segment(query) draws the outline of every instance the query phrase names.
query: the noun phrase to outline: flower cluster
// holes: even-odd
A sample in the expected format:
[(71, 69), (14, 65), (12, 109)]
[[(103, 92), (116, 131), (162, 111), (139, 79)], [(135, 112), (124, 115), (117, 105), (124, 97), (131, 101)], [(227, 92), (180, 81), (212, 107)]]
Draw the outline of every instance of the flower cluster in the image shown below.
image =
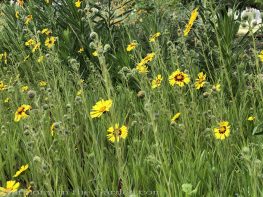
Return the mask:
[[(6, 182), (6, 186), (4, 187), (0, 187), (0, 196), (8, 196), (14, 194), (15, 196), (15, 194), (18, 190), (21, 184), (15, 180), (11, 180)], [(19, 170), (14, 174), (16, 175), (13, 175), (13, 178), (17, 178), (18, 177), (29, 168), (29, 166), (27, 163), (26, 165), (22, 165)], [(30, 185), (24, 192), (24, 196), (28, 196), (32, 191), (30, 188), (32, 187)]]

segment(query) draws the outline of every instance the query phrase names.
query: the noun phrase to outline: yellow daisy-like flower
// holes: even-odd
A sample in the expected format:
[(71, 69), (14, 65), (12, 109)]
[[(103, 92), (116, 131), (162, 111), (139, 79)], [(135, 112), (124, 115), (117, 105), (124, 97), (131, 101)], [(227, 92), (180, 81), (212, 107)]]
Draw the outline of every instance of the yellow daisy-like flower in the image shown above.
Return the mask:
[(218, 123), (219, 127), (215, 128), (214, 129), (214, 134), (216, 139), (224, 140), (225, 138), (229, 137), (230, 133), (230, 127), (229, 122), (225, 121), (222, 121)]
[(25, 42), (25, 46), (29, 46), (37, 44), (35, 43), (37, 42), (33, 39), (29, 39), (29, 40)]
[(107, 133), (108, 140), (114, 143), (115, 141), (119, 142), (120, 138), (124, 139), (126, 138), (128, 134), (128, 130), (126, 126), (122, 125), (124, 126), (119, 127), (119, 124), (114, 124), (116, 125), (112, 126), (107, 130), (108, 134)]
[(180, 117), (181, 113), (179, 112), (175, 114), (171, 119), (171, 123), (176, 123), (177, 121)]
[(249, 121), (253, 121), (257, 118), (254, 116), (250, 116), (250, 118), (249, 116), (247, 120)]
[(99, 101), (92, 107), (92, 111), (90, 112), (91, 118), (99, 118), (99, 117), (103, 115), (101, 114), (108, 112), (110, 109), (112, 105), (112, 101), (111, 99), (107, 100), (103, 100), (103, 99)]
[(145, 64), (146, 64), (152, 61), (155, 56), (155, 54), (153, 51), (152, 53), (148, 53), (144, 59), (141, 61)]
[(163, 78), (159, 73), (156, 78), (153, 80), (152, 81), (152, 87), (151, 85), (152, 89), (154, 89), (161, 86), (161, 81), (162, 83)]
[(129, 52), (135, 49), (138, 44), (136, 41), (131, 42), (129, 45), (128, 45), (126, 49), (127, 51), (128, 52)]
[(221, 90), (221, 85), (218, 83), (212, 86), (212, 90), (218, 92)]
[(258, 56), (263, 63), (263, 49)]
[(17, 177), (22, 173), (28, 169), (29, 165), (27, 163), (26, 165), (22, 165), (18, 171), (17, 171), (13, 177)]
[(75, 5), (75, 7), (80, 8), (81, 4), (81, 1), (80, 0), (76, 0)]
[(149, 42), (155, 42), (156, 40), (161, 34), (162, 33), (158, 32), (153, 35), (151, 37), (150, 35)]
[(7, 187), (0, 187), (0, 196), (8, 196), (9, 194), (17, 191), (20, 185), (20, 183), (12, 180), (11, 181), (7, 181), (6, 186)]
[(41, 32), (41, 33), (46, 35), (49, 36), (50, 36), (52, 32), (47, 28), (44, 28)]
[(197, 18), (198, 14), (198, 9), (200, 8), (196, 8), (192, 11), (191, 16), (188, 23), (185, 28), (184, 33), (185, 38), (187, 36), (188, 36), (189, 33), (194, 23), (194, 22)]
[(45, 81), (39, 81), (39, 86), (42, 87), (46, 87), (48, 83)]
[(27, 86), (22, 86), (21, 89), (22, 92), (27, 92), (29, 89), (29, 87)]
[(140, 64), (140, 63), (136, 66), (136, 70), (141, 74), (145, 74), (149, 72), (148, 69), (148, 67), (144, 64)]
[(54, 46), (56, 39), (56, 38), (52, 36), (47, 38), (46, 38), (45, 42), (45, 46), (49, 48), (52, 48)]
[(82, 46), (78, 51), (78, 53), (80, 53), (84, 52), (84, 48)]
[(140, 74), (146, 74), (148, 71), (148, 66), (147, 68), (146, 64), (152, 61), (155, 56), (155, 55), (154, 51), (153, 53), (149, 53), (140, 61), (141, 62), (137, 64), (136, 69)]
[(15, 13), (15, 16), (18, 20), (19, 18), (19, 12), (17, 10)]
[(195, 86), (196, 89), (200, 89), (200, 88), (204, 87), (206, 80), (206, 74), (205, 74), (202, 72), (201, 71), (198, 75), (198, 78), (196, 79)]
[(189, 83), (190, 82), (190, 78), (189, 77), (186, 73), (182, 72), (178, 69), (169, 76), (169, 82), (171, 86), (173, 86), (177, 85), (181, 87), (185, 86), (184, 85)]
[(3, 83), (5, 82), (1, 81), (0, 82), (0, 91), (2, 91), (6, 90), (8, 86)]
[(96, 51), (95, 51), (91, 54), (95, 57), (97, 57), (98, 56), (98, 52)]
[(18, 108), (15, 114), (15, 116), (14, 121), (17, 122), (18, 122), (22, 119), (24, 119), (28, 117), (28, 111), (32, 109), (33, 108), (29, 105), (26, 105), (24, 104)]
[(33, 16), (32, 15), (28, 15), (26, 18), (25, 23), (25, 25), (28, 25), (33, 18)]
[(37, 43), (36, 43), (32, 50), (32, 54), (33, 53), (40, 48), (41, 43), (39, 42)]

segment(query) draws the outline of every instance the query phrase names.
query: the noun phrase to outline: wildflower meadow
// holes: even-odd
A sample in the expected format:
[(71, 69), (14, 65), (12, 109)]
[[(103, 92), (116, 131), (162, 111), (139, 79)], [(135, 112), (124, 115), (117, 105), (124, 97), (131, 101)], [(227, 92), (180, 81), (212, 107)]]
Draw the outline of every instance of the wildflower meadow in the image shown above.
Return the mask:
[(130, 197), (145, 196), (176, 197), (200, 196), (219, 197), (263, 197), (263, 13), (263, 0), (230, 1), (226, 0), (51, 0), (5, 0), (0, 2), (0, 196), (105, 196)]

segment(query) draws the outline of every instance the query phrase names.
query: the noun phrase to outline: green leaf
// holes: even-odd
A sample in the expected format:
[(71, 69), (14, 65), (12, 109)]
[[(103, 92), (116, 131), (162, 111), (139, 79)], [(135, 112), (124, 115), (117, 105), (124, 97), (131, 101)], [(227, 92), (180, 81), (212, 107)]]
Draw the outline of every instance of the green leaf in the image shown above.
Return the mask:
[(263, 123), (260, 124), (253, 129), (253, 131), (252, 135), (262, 135), (263, 133)]

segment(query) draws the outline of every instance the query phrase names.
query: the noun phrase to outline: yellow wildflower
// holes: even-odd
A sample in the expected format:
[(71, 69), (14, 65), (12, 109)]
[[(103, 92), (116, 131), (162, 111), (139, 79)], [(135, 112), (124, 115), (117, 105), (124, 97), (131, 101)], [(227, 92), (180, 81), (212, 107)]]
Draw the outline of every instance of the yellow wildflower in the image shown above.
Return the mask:
[(107, 100), (103, 100), (103, 99), (99, 101), (92, 107), (92, 111), (90, 112), (91, 118), (98, 118), (104, 113), (108, 112), (110, 109), (112, 105), (112, 101), (111, 99)]
[(221, 85), (218, 83), (212, 86), (212, 90), (215, 91), (219, 92), (221, 89)]
[(155, 54), (153, 51), (152, 53), (148, 53), (140, 62), (140, 63), (137, 64), (136, 69), (139, 73), (144, 74), (146, 74), (148, 71), (148, 66), (147, 68), (146, 64), (152, 61), (155, 56)]
[(26, 105), (24, 104), (18, 108), (15, 114), (15, 118), (14, 121), (16, 122), (20, 121), (20, 120), (28, 117), (28, 111), (32, 109), (33, 108), (29, 105)]
[(8, 196), (9, 194), (17, 191), (20, 185), (20, 183), (12, 180), (13, 181), (7, 181), (6, 186), (7, 187), (0, 187), (0, 196)]
[(8, 86), (3, 83), (5, 82), (1, 81), (0, 82), (0, 91), (6, 90)]
[(75, 5), (75, 7), (80, 8), (81, 4), (81, 1), (80, 0), (76, 0)]
[(196, 89), (200, 89), (200, 88), (204, 87), (206, 79), (206, 74), (205, 74), (202, 72), (201, 71), (198, 75), (198, 78), (196, 79), (195, 86)]
[(47, 28), (44, 28), (41, 32), (41, 33), (46, 35), (49, 36), (51, 35), (51, 31)]
[(78, 51), (78, 53), (80, 53), (84, 52), (84, 48), (82, 46)]
[(230, 127), (229, 122), (225, 121), (220, 122), (218, 123), (219, 127), (215, 128), (214, 129), (214, 134), (216, 139), (224, 140), (225, 138), (229, 137), (230, 133)]
[(98, 56), (98, 52), (96, 51), (95, 51), (91, 54), (96, 57)]
[(25, 46), (29, 46), (37, 44), (35, 43), (37, 42), (33, 39), (29, 39), (29, 40), (25, 42)]
[(185, 38), (187, 36), (188, 36), (189, 33), (192, 27), (194, 22), (197, 18), (198, 14), (198, 9), (200, 8), (196, 8), (192, 11), (191, 16), (188, 23), (185, 28), (184, 33)]
[(132, 41), (127, 47), (126, 49), (128, 53), (129, 52), (135, 49), (138, 44), (136, 41)]
[(156, 78), (153, 80), (152, 81), (152, 87), (151, 85), (152, 89), (154, 89), (161, 86), (161, 83), (163, 79), (161, 75), (159, 73)]
[(29, 87), (27, 86), (22, 86), (21, 89), (22, 92), (27, 92), (29, 89)]
[(179, 112), (175, 114), (171, 119), (171, 123), (176, 123), (177, 121), (180, 117), (181, 113)]
[(54, 136), (55, 128), (56, 123), (53, 123), (50, 127), (50, 131), (52, 136)]
[(116, 141), (119, 142), (120, 138), (124, 139), (126, 138), (128, 134), (128, 130), (126, 126), (122, 125), (124, 126), (119, 127), (119, 124), (115, 124), (115, 125), (110, 127), (107, 131), (108, 132), (107, 136), (109, 140), (109, 141), (114, 142)]
[(47, 86), (47, 82), (45, 81), (39, 81), (39, 86), (42, 87), (46, 87)]
[(22, 165), (20, 168), (13, 177), (17, 177), (23, 172), (27, 170), (29, 166), (27, 163), (26, 165)]
[(26, 25), (30, 24), (29, 23), (33, 18), (33, 16), (32, 15), (29, 15), (26, 17), (25, 24)]
[(141, 61), (145, 64), (146, 64), (152, 61), (155, 56), (155, 54), (153, 51), (152, 53), (148, 53), (144, 59)]
[(149, 42), (155, 42), (156, 40), (161, 34), (162, 33), (158, 32), (153, 35), (151, 37), (150, 35)]
[(47, 38), (46, 38), (45, 42), (45, 46), (49, 48), (52, 48), (53, 47), (56, 40), (56, 38), (52, 36)]
[(37, 43), (36, 43), (32, 50), (32, 54), (33, 53), (40, 48), (41, 43), (39, 42)]
[(136, 66), (136, 70), (141, 74), (145, 74), (149, 72), (148, 69), (148, 67), (144, 64), (140, 64), (140, 63)]
[(189, 77), (186, 73), (182, 72), (178, 69), (169, 76), (169, 82), (171, 86), (173, 86), (177, 85), (181, 87), (182, 87), (190, 82), (190, 78)]
[(254, 116), (250, 116), (250, 118), (249, 116), (247, 120), (249, 121), (253, 121), (257, 118)]

